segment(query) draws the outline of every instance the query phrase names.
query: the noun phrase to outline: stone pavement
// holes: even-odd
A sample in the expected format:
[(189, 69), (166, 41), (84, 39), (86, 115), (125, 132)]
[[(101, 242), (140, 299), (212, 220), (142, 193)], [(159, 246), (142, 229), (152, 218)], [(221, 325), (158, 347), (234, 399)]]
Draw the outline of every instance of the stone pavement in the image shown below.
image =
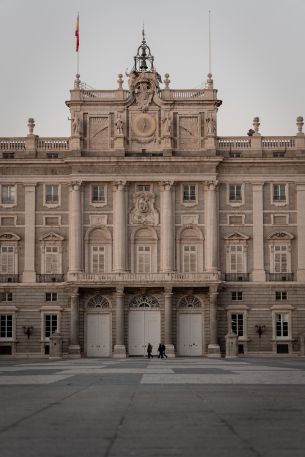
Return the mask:
[(70, 457), (123, 457), (134, 456), (149, 457), (153, 456), (220, 457), (305, 457), (305, 359), (233, 359), (229, 360), (193, 359), (146, 359), (130, 358), (125, 360), (101, 359), (18, 361), (0, 359), (0, 457)]

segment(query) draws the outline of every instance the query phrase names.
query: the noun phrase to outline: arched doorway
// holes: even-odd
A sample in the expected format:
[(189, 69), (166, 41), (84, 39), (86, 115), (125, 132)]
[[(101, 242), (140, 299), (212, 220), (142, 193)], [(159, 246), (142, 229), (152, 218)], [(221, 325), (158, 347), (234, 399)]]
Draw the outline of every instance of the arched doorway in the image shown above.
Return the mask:
[(146, 355), (147, 344), (151, 343), (153, 347), (153, 354), (157, 354), (158, 346), (161, 340), (161, 325), (160, 306), (158, 301), (154, 296), (148, 295), (138, 295), (130, 302), (129, 309), (128, 343), (128, 354), (134, 356), (141, 356)]
[(177, 340), (178, 351), (178, 355), (183, 356), (201, 356), (203, 353), (203, 327), (202, 304), (198, 297), (191, 295), (185, 295), (178, 303), (178, 336)]
[(111, 341), (111, 330), (112, 324), (111, 320), (110, 303), (106, 297), (99, 295), (89, 298), (86, 309), (86, 353), (88, 357), (110, 357), (112, 352), (111, 349), (112, 346)]

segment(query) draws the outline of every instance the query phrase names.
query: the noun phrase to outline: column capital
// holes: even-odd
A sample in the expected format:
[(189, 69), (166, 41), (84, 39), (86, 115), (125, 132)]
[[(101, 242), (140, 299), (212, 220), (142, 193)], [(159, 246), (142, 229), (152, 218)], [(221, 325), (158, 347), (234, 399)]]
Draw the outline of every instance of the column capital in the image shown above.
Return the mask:
[(305, 191), (305, 183), (296, 183), (297, 192), (298, 191)]
[(164, 287), (164, 293), (163, 291), (164, 296), (172, 297), (171, 296), (173, 295), (172, 288), (173, 287)]
[(172, 190), (170, 189), (174, 186), (175, 182), (172, 180), (166, 180), (168, 181), (163, 181), (159, 182), (160, 190), (163, 191), (167, 191)]
[(215, 191), (217, 188), (219, 184), (219, 181), (215, 179), (216, 180), (209, 180), (204, 182), (205, 186), (206, 186), (207, 190), (211, 191)]
[(124, 291), (124, 287), (116, 287), (116, 297), (124, 297), (125, 293)]
[(35, 189), (37, 185), (37, 183), (24, 183), (24, 185), (25, 191), (29, 192), (31, 191), (35, 191)]
[(80, 191), (81, 185), (82, 185), (82, 181), (80, 180), (74, 180), (76, 181), (72, 181), (69, 185), (69, 190), (72, 191)]
[(114, 181), (112, 184), (114, 190), (118, 191), (119, 190), (121, 191), (125, 189), (126, 187), (127, 181), (125, 180), (117, 180), (119, 181)]

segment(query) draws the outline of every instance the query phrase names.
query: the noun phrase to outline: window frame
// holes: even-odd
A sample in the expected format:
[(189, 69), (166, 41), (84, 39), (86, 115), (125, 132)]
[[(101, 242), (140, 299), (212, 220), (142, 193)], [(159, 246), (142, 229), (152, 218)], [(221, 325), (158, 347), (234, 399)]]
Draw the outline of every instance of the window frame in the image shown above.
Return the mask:
[[(183, 242), (185, 243), (182, 243), (182, 272), (185, 273), (190, 273), (188, 274), (197, 273), (198, 271), (198, 243), (190, 243), (192, 242), (187, 243)], [(195, 249), (189, 250), (189, 253), (188, 258), (189, 256), (188, 264), (189, 268), (187, 272), (185, 259), (186, 251), (185, 253), (186, 248), (193, 248)], [(194, 265), (194, 270), (191, 269), (192, 260), (191, 259), (191, 255), (193, 251), (195, 260)]]
[(51, 292), (46, 292), (45, 295), (45, 301), (48, 302), (57, 302), (58, 300), (58, 294), (57, 292), (49, 291)]
[(8, 303), (13, 302), (13, 294), (12, 292), (4, 291), (0, 293), (0, 302)]
[[(107, 205), (107, 185), (104, 183), (91, 183), (90, 186), (90, 206), (97, 207), (103, 207)], [(104, 196), (104, 201), (95, 201), (93, 200), (94, 194), (94, 188), (97, 187), (101, 187), (103, 188)]]
[(287, 301), (288, 299), (288, 291), (286, 290), (284, 291), (275, 291), (275, 300), (278, 301)]
[(239, 301), (243, 301), (243, 292), (241, 291), (231, 291), (231, 300), (234, 302)]
[[(50, 208), (54, 208), (62, 206), (61, 205), (61, 186), (60, 184), (50, 183), (45, 183), (43, 186), (43, 206)], [(57, 187), (58, 189), (58, 198), (57, 202), (47, 202), (47, 187), (50, 186)]]
[[(106, 273), (106, 265), (107, 247), (105, 244), (101, 244), (93, 243), (91, 244), (90, 245), (90, 270), (91, 274), (95, 274), (97, 275)], [(101, 271), (95, 272), (93, 267), (94, 261), (94, 249), (99, 249), (102, 248), (103, 252), (103, 271)], [(100, 253), (99, 252), (98, 255), (98, 259), (100, 255)]]
[[(6, 208), (12, 208), (17, 206), (17, 192), (18, 188), (17, 184), (6, 183), (2, 183), (1, 185), (0, 183), (0, 206)], [(2, 196), (3, 191), (3, 187), (10, 187), (14, 189), (14, 202), (6, 202), (8, 203), (3, 202), (3, 194)]]
[[(244, 205), (245, 203), (245, 183), (228, 183), (227, 186), (227, 205), (228, 205), (232, 207), (239, 207)], [(241, 200), (231, 200), (230, 198), (231, 192), (230, 188), (232, 187), (230, 186), (240, 186)]]
[[(148, 274), (152, 273), (152, 252), (153, 250), (151, 244), (137, 243), (136, 250), (136, 272), (140, 274)], [(149, 271), (140, 271), (140, 266), (139, 253), (141, 248), (145, 248), (143, 256), (144, 262), (143, 261), (144, 270), (146, 270), (146, 257), (145, 252), (149, 252)]]
[[(289, 187), (288, 183), (278, 182), (276, 183), (271, 183), (270, 193), (271, 195), (271, 204), (275, 206), (285, 206), (289, 204)], [(274, 197), (275, 194), (274, 193), (275, 186), (284, 186), (285, 190), (285, 200), (275, 200)]]
[[(197, 205), (198, 205), (198, 185), (199, 184), (190, 182), (191, 183), (182, 183), (181, 186), (181, 204), (186, 207), (193, 207)], [(186, 200), (184, 199), (185, 187), (187, 187), (187, 185), (190, 189), (190, 187), (194, 187), (194, 193), (195, 199), (193, 200)]]

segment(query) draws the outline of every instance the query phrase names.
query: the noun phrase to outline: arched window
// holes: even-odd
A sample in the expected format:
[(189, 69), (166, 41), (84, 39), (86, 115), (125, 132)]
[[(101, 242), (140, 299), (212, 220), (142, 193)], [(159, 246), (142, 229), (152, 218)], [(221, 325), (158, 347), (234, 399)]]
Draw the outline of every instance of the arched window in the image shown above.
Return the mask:
[(132, 238), (132, 268), (134, 272), (139, 273), (153, 273), (157, 272), (157, 235), (154, 229), (150, 227), (137, 229)]
[(140, 295), (133, 298), (129, 305), (132, 308), (159, 308), (160, 306), (158, 301), (154, 296), (148, 295)]
[(197, 297), (193, 295), (188, 295), (181, 298), (178, 303), (178, 307), (181, 308), (198, 308), (202, 307), (202, 304), (198, 297)]
[(178, 256), (177, 263), (181, 272), (186, 273), (194, 273), (203, 271), (203, 238), (202, 233), (199, 228), (195, 226), (190, 225), (185, 227), (184, 227), (178, 232), (177, 241), (177, 250)]
[(90, 309), (105, 309), (110, 308), (110, 303), (108, 299), (104, 296), (98, 295), (91, 297), (87, 303), (87, 308)]
[(112, 261), (111, 242), (112, 244), (111, 234), (107, 227), (99, 226), (90, 229), (87, 233), (85, 239), (85, 270), (93, 274), (100, 274), (104, 273), (111, 272), (112, 268)]

